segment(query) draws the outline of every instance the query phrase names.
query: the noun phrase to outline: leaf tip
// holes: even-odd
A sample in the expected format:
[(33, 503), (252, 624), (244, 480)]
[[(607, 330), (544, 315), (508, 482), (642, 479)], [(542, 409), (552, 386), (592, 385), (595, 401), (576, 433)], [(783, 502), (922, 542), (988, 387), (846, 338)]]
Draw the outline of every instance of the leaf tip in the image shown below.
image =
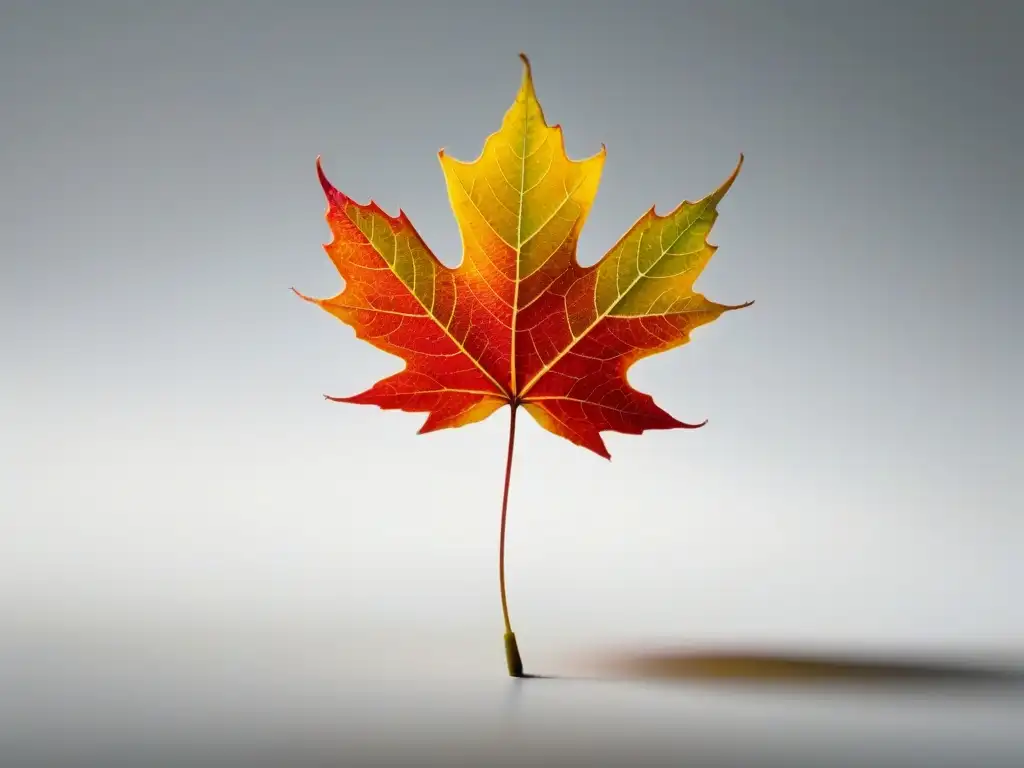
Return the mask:
[(744, 163), (744, 154), (740, 152), (738, 161), (735, 167), (729, 176), (721, 186), (717, 194), (719, 199), (725, 195), (734, 183), (740, 172)]
[(332, 184), (327, 179), (322, 167), (321, 157), (319, 154), (316, 159), (316, 169), (319, 181), (326, 195), (330, 196), (336, 193), (336, 191)]
[(708, 424), (708, 418), (699, 423), (690, 423), (679, 421), (678, 419), (674, 419), (676, 428), (687, 429), (700, 429)]
[(317, 303), (317, 300), (310, 297), (298, 291), (294, 286), (289, 289), (297, 296), (301, 299), (308, 302), (313, 303)]
[(521, 84), (521, 93), (526, 94), (532, 94), (534, 90), (532, 74), (532, 66), (527, 56), (521, 52), (519, 57), (523, 65)]
[(591, 445), (584, 445), (587, 447), (599, 456), (607, 461), (611, 461), (611, 455), (606, 444), (598, 432), (596, 441)]
[(725, 305), (725, 311), (733, 311), (742, 309), (747, 308), (755, 304), (755, 300), (749, 300), (743, 303), (735, 305)]

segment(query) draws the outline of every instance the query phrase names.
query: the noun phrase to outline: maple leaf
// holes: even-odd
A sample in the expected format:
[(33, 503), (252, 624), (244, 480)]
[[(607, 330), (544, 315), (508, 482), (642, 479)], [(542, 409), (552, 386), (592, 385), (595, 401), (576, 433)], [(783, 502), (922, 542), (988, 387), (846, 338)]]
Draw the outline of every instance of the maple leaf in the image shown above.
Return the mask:
[(327, 219), (334, 239), (324, 247), (346, 284), (334, 298), (315, 299), (296, 292), (354, 328), (358, 337), (406, 361), (406, 367), (357, 395), (327, 399), (429, 414), (419, 432), (458, 427), (484, 419), (504, 405), (512, 405), (502, 514), (501, 573), (507, 644), (510, 632), (504, 593), (504, 532), (516, 410), (522, 405), (543, 428), (609, 459), (601, 431), (637, 434), (647, 430), (703, 427), (673, 417), (628, 383), (627, 372), (640, 359), (686, 343), (692, 331), (728, 311), (748, 306), (715, 303), (694, 290), (694, 283), (717, 249), (706, 241), (721, 201), (739, 172), (744, 157), (717, 191), (696, 202), (685, 202), (664, 216), (648, 209), (599, 262), (584, 268), (576, 258), (577, 241), (597, 191), (606, 150), (578, 162), (567, 157), (560, 125), (548, 126), (535, 93), (529, 61), (521, 54), (524, 75), (515, 101), (475, 162), (463, 162), (438, 152), (462, 240), (463, 258), (458, 267), (448, 268), (431, 252), (402, 210), (393, 218), (372, 201), (360, 205), (329, 183), (317, 158), (317, 172), (327, 198)]

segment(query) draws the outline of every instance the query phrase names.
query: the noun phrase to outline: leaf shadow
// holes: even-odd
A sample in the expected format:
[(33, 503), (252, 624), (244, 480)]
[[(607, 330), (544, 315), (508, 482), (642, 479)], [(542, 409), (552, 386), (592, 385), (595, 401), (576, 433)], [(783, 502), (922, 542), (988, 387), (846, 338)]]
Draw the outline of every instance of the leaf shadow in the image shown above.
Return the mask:
[(981, 686), (1006, 688), (1024, 694), (1024, 662), (1013, 663), (994, 657), (955, 658), (837, 652), (825, 653), (749, 649), (735, 650), (690, 648), (681, 650), (670, 649), (629, 651), (592, 656), (585, 664), (586, 674), (577, 676), (537, 675), (532, 677), (544, 679), (664, 681), (678, 683), (710, 683), (756, 685), (822, 685), (853, 684), (877, 687), (924, 686)]

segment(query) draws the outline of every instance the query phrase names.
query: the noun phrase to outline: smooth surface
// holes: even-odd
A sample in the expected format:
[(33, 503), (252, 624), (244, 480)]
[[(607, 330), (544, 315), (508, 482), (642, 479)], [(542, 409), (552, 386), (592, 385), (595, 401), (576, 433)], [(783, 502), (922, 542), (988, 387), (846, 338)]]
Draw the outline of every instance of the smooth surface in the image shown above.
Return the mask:
[(690, 648), (690, 664), (622, 665), (636, 650), (617, 649), (616, 667), (593, 649), (523, 646), (528, 670), (553, 676), (513, 680), (504, 675), (500, 638), (492, 633), (394, 626), (388, 633), (355, 632), (340, 625), (233, 625), (206, 620), (201, 626), (172, 621), (127, 635), (110, 626), (105, 635), (51, 626), (47, 638), (16, 633), (1, 644), (0, 752), (5, 764), (102, 765), (487, 765), (790, 766), (964, 766), (1017, 768), (1024, 753), (1024, 667), (968, 655), (897, 663), (875, 649), (853, 653), (827, 648), (815, 665), (782, 659), (779, 650), (759, 658)]

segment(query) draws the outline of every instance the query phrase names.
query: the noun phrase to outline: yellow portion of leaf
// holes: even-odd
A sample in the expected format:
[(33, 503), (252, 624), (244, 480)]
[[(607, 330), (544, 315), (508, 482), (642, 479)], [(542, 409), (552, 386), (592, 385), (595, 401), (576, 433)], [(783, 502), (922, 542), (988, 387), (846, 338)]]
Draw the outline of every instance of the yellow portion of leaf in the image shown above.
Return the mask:
[(439, 153), (451, 202), (463, 242), (464, 260), (459, 270), (484, 306), (507, 327), (509, 333), (510, 391), (516, 392), (515, 357), (515, 330), (518, 311), (538, 296), (574, 262), (576, 242), (596, 194), (605, 157), (605, 149), (583, 162), (568, 159), (560, 126), (549, 127), (535, 93), (529, 64), (524, 56), (522, 82), (515, 101), (506, 114), (499, 130), (487, 138), (482, 153), (474, 162), (463, 162)]
[(625, 317), (647, 317), (707, 310), (705, 298), (693, 292), (693, 284), (717, 249), (706, 240), (717, 217), (717, 206), (738, 175), (743, 161), (742, 157), (730, 177), (712, 194), (697, 202), (684, 202), (666, 216), (658, 216), (653, 208), (641, 218), (599, 263), (595, 302), (598, 316)]

